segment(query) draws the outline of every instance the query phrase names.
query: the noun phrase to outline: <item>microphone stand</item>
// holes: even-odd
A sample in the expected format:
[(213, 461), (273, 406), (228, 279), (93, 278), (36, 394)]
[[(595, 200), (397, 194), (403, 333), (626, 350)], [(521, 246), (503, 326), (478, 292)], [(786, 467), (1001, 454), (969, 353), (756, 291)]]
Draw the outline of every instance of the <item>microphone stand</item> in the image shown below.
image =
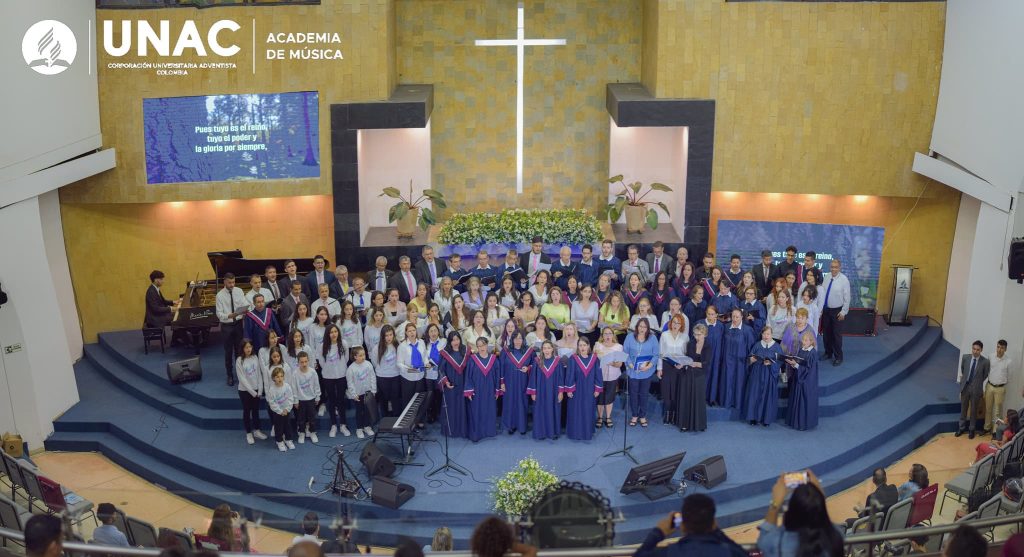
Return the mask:
[(449, 437), (450, 423), (447, 399), (442, 389), (442, 402), (445, 419), (445, 425), (442, 429), (444, 437), (444, 454), (445, 460), (443, 464), (426, 474), (426, 477), (431, 477), (438, 473), (449, 469), (459, 473), (465, 476), (469, 475), (467, 471), (452, 460), (449, 455)]
[(626, 404), (624, 409), (623, 438), (623, 449), (612, 451), (601, 456), (604, 457), (608, 457), (621, 454), (627, 457), (635, 463), (633, 464), (639, 464), (638, 460), (630, 452), (633, 447), (632, 445), (627, 445), (627, 434), (629, 426), (628, 422), (631, 417), (630, 415), (631, 411), (629, 407), (629, 378), (627, 373), (625, 393)]

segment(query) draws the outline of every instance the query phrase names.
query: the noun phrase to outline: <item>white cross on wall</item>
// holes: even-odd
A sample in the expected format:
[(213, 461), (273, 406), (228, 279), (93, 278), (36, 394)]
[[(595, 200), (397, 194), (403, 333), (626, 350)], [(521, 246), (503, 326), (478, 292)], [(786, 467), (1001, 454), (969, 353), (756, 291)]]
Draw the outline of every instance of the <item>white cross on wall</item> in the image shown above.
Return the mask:
[(516, 39), (492, 39), (488, 40), (480, 39), (475, 40), (475, 46), (515, 46), (517, 54), (517, 84), (516, 107), (516, 192), (520, 195), (523, 191), (523, 157), (524, 69), (524, 46), (551, 46), (566, 45), (566, 39), (526, 39), (524, 27), (524, 6), (521, 1), (517, 7), (518, 12), (517, 33)]

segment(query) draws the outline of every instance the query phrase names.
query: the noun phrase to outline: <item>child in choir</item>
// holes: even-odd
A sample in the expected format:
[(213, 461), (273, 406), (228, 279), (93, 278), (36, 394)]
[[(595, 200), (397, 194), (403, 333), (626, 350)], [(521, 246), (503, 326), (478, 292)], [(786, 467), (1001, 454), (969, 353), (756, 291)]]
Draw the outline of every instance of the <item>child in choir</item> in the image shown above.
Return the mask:
[(635, 272), (628, 275), (626, 286), (622, 290), (624, 301), (631, 314), (636, 312), (639, 301), (647, 297), (648, 293), (643, 287), (644, 282), (640, 274)]
[(582, 338), (578, 341), (577, 353), (568, 358), (565, 370), (565, 394), (569, 397), (566, 428), (566, 435), (571, 439), (589, 441), (593, 436), (595, 425), (595, 416), (596, 402), (603, 389), (599, 358), (591, 353), (589, 340)]
[(350, 300), (346, 300), (342, 303), (340, 316), (337, 323), (342, 335), (342, 341), (346, 351), (346, 359), (349, 358), (348, 354), (352, 348), (363, 345), (363, 328), (354, 304)]
[(302, 351), (298, 356), (299, 367), (292, 377), (292, 387), (297, 400), (296, 413), (296, 427), (298, 431), (298, 443), (303, 444), (307, 435), (313, 443), (318, 443), (316, 432), (316, 409), (320, 402), (321, 394), (317, 373), (310, 365), (310, 357), (308, 353)]
[(476, 353), (469, 356), (466, 371), (464, 394), (468, 401), (468, 438), (475, 443), (482, 439), (496, 435), (497, 409), (497, 399), (503, 394), (497, 357), (491, 353), (487, 338), (481, 336), (475, 342)]
[(526, 394), (531, 373), (534, 366), (535, 352), (532, 347), (528, 346), (522, 331), (515, 329), (509, 337), (509, 342), (501, 352), (501, 375), (505, 390), (502, 402), (502, 412), (501, 421), (504, 428), (509, 435), (518, 432), (525, 435), (527, 431), (527, 408), (528, 404)]
[(329, 437), (334, 437), (339, 431), (345, 436), (349, 436), (350, 432), (346, 425), (346, 404), (345, 391), (347, 387), (346, 371), (347, 363), (347, 351), (342, 341), (340, 329), (334, 323), (328, 326), (321, 350), (317, 352), (317, 362), (321, 370), (321, 375), (323, 379), (324, 397), (331, 426)]
[(468, 429), (467, 422), (467, 402), (464, 394), (465, 390), (465, 373), (468, 360), (467, 352), (462, 345), (462, 339), (458, 332), (453, 331), (449, 333), (446, 339), (446, 347), (442, 350), (439, 365), (439, 378), (438, 387), (442, 393), (442, 405), (440, 417), (442, 426), (449, 437), (466, 437)]
[(534, 330), (526, 335), (526, 340), (528, 345), (536, 351), (540, 350), (543, 342), (548, 341), (555, 342), (554, 334), (549, 330), (547, 319), (543, 316), (538, 316), (534, 322)]
[(744, 301), (740, 303), (739, 307), (744, 313), (744, 322), (754, 330), (759, 331), (763, 328), (766, 322), (767, 312), (764, 304), (757, 300), (757, 290), (756, 286), (747, 286), (740, 294)]
[[(621, 375), (622, 362), (601, 364), (602, 382), (602, 393), (597, 402), (597, 409), (598, 413), (596, 427), (613, 428), (612, 414), (613, 406), (616, 397), (619, 379)], [(604, 328), (601, 332), (600, 342), (595, 346), (594, 353), (600, 358), (615, 352), (623, 352), (623, 347), (618, 342), (612, 328)]]
[(346, 396), (352, 401), (356, 408), (356, 437), (362, 439), (366, 435), (372, 436), (374, 432), (370, 420), (370, 413), (366, 406), (365, 395), (370, 394), (377, 395), (377, 384), (374, 369), (366, 357), (366, 350), (361, 346), (353, 348), (351, 352), (353, 361), (346, 369), (347, 385)]
[(659, 335), (661, 330), (657, 316), (653, 311), (650, 299), (646, 298), (642, 298), (638, 303), (635, 311), (630, 320), (629, 331), (635, 331), (636, 326), (640, 319), (645, 319), (650, 327), (652, 332)]
[(526, 393), (534, 403), (533, 439), (558, 439), (561, 428), (561, 402), (563, 398), (564, 384), (564, 368), (562, 359), (558, 357), (554, 344), (548, 339), (542, 342), (541, 353), (536, 359), (535, 366), (530, 375)]
[(314, 322), (310, 325), (306, 340), (308, 345), (317, 347), (318, 349), (322, 346), (324, 337), (327, 329), (331, 322), (331, 318), (326, 307), (322, 307), (317, 309), (315, 313)]
[(254, 352), (253, 341), (244, 338), (241, 344), (240, 356), (236, 358), (235, 370), (238, 392), (242, 405), (244, 426), (246, 433), (246, 440), (249, 445), (254, 444), (254, 438), (263, 440), (268, 437), (260, 431), (259, 409), (261, 396), (263, 391), (263, 379), (258, 356)]
[[(263, 375), (264, 386), (268, 387), (273, 384), (272, 371), (280, 367), (285, 374), (285, 381), (288, 382), (293, 370), (284, 360), (283, 353), (280, 346), (276, 345), (269, 350), (268, 359), (264, 365), (261, 361), (261, 371)], [(264, 392), (264, 398), (268, 400), (268, 418), (272, 424), (271, 436), (275, 435), (276, 431), (274, 428), (274, 412), (269, 405), (269, 399), (267, 399), (267, 390), (265, 387)]]
[(746, 394), (747, 358), (755, 341), (754, 331), (743, 324), (743, 312), (738, 308), (733, 308), (729, 314), (730, 322), (724, 327), (721, 352), (722, 356), (721, 369), (718, 376), (719, 386), (719, 397), (723, 406), (730, 408), (739, 408), (742, 412)]
[(398, 352), (399, 342), (394, 329), (389, 325), (385, 325), (382, 329), (379, 343), (374, 353), (372, 362), (374, 366), (378, 383), (378, 393), (377, 400), (381, 410), (380, 415), (392, 417), (397, 416), (401, 411), (401, 390), (402, 380), (398, 363)]
[(667, 311), (670, 300), (676, 296), (675, 291), (672, 289), (667, 272), (661, 271), (654, 278), (649, 294), (653, 312), (658, 316)]
[(807, 330), (801, 338), (802, 345), (801, 350), (796, 354), (800, 359), (787, 358), (786, 362), (793, 371), (790, 383), (790, 392), (786, 422), (791, 427), (798, 430), (807, 430), (815, 428), (818, 422), (818, 354), (815, 344), (815, 339), (811, 332)]
[(683, 312), (687, 317), (692, 325), (705, 319), (708, 305), (704, 299), (704, 289), (695, 287), (690, 292), (690, 298), (683, 306)]
[(554, 333), (556, 338), (560, 337), (562, 330), (566, 324), (570, 322), (571, 306), (566, 303), (562, 291), (559, 287), (555, 286), (550, 289), (548, 302), (541, 308), (541, 315), (547, 318), (548, 326)]
[[(421, 391), (424, 387), (424, 381), (428, 360), (424, 343), (418, 337), (416, 326), (411, 323), (407, 323), (404, 328), (404, 338), (398, 349), (398, 364), (401, 381), (400, 394), (401, 398), (400, 409), (404, 410), (408, 405), (416, 393)], [(423, 428), (423, 423), (418, 423), (417, 427)]]
[(655, 337), (647, 320), (641, 319), (637, 323), (635, 332), (629, 333), (623, 345), (624, 351), (628, 358), (627, 365), (627, 370), (630, 412), (632, 416), (628, 425), (635, 426), (638, 422), (643, 427), (648, 427), (647, 412), (647, 406), (652, 378), (657, 368), (660, 350), (658, 341)]
[(734, 296), (727, 281), (723, 280), (718, 284), (719, 291), (713, 300), (713, 304), (718, 312), (720, 316), (728, 316), (734, 308), (738, 308), (739, 304), (736, 296)]
[(292, 439), (294, 435), (291, 429), (291, 416), (293, 407), (296, 406), (297, 400), (291, 387), (285, 380), (285, 371), (280, 367), (274, 367), (271, 373), (272, 383), (267, 390), (266, 397), (272, 413), (275, 440), (279, 451), (284, 452), (290, 449), (295, 449)]
[(749, 354), (750, 369), (743, 415), (743, 419), (754, 425), (760, 424), (766, 427), (774, 421), (778, 411), (778, 386), (783, 354), (779, 345), (771, 338), (771, 327), (763, 326), (761, 332), (761, 340), (753, 345)]
[(709, 348), (709, 358), (703, 361), (703, 368), (705, 372), (706, 390), (706, 398), (708, 405), (714, 407), (724, 404), (725, 394), (721, 389), (720, 375), (725, 324), (720, 323), (716, 309), (711, 305), (706, 308), (705, 317), (698, 322), (704, 324), (707, 329), (705, 341)]
[[(298, 370), (298, 355), (302, 352), (309, 354), (313, 352), (310, 346), (307, 344), (305, 334), (300, 329), (295, 329), (290, 334), (286, 343), (286, 347), (282, 354), (284, 360), (292, 372)], [(290, 379), (290, 375), (285, 378)]]
[(440, 397), (438, 393), (439, 367), (441, 360), (441, 353), (446, 345), (446, 341), (442, 335), (440, 325), (433, 323), (426, 328), (424, 340), (428, 362), (428, 366), (425, 375), (425, 385), (427, 396), (424, 406), (427, 422), (431, 424), (436, 421), (440, 407)]
[(271, 378), (270, 353), (273, 348), (278, 348), (280, 351), (280, 338), (276, 331), (272, 330), (268, 332), (266, 345), (258, 349), (258, 356), (266, 385), (271, 384), (272, 380)]

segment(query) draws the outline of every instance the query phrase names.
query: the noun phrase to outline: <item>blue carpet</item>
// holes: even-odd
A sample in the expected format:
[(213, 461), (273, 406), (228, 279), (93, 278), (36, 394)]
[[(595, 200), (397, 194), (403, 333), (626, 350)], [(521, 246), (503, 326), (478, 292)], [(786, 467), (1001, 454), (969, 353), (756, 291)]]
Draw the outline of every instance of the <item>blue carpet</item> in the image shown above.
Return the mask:
[[(349, 461), (365, 481), (358, 457), (364, 441), (321, 434), (319, 447), (307, 443), (288, 453), (279, 453), (271, 441), (245, 445), (236, 391), (223, 384), (220, 348), (205, 349), (202, 356), (206, 377), (202, 382), (181, 386), (168, 385), (163, 369), (166, 362), (190, 356), (184, 352), (143, 355), (137, 331), (102, 334), (98, 345), (86, 346), (86, 358), (75, 366), (81, 401), (55, 421), (55, 434), (45, 443), (48, 450), (98, 450), (136, 473), (201, 504), (212, 505), (222, 501), (260, 513), (268, 521), (284, 521), (280, 526), (295, 529), (294, 521), (309, 508), (330, 516), (339, 502), (332, 496), (314, 497), (307, 488), (311, 477), (321, 486), (333, 471), (325, 462), (334, 444), (343, 445)], [(881, 330), (877, 338), (846, 338), (846, 363), (841, 367), (823, 366), (821, 376), (823, 418), (816, 431), (796, 432), (779, 423), (765, 429), (730, 420), (728, 411), (713, 408), (707, 433), (684, 433), (653, 422), (650, 428), (627, 428), (634, 454), (642, 463), (685, 450), (684, 468), (714, 454), (724, 454), (730, 477), (711, 491), (719, 506), (720, 523), (725, 527), (759, 518), (778, 472), (813, 467), (830, 493), (858, 484), (877, 465), (888, 465), (939, 432), (953, 430), (959, 409), (955, 385), (948, 376), (958, 356), (955, 348), (941, 340), (940, 331), (918, 318), (912, 327)], [(529, 437), (501, 435), (476, 444), (453, 439), (450, 456), (473, 473), (469, 479), (452, 473), (427, 480), (425, 474), (443, 459), (440, 434), (435, 426), (417, 452), (416, 460), (426, 466), (399, 468), (398, 480), (416, 487), (417, 495), (397, 512), (362, 501), (345, 500), (359, 520), (359, 543), (393, 544), (399, 533), (426, 541), (439, 524), (451, 526), (461, 544), (467, 540), (473, 524), (490, 511), (490, 479), (503, 473), (521, 457), (532, 454), (563, 479), (582, 482), (601, 491), (627, 520), (617, 525), (617, 543), (638, 543), (657, 518), (680, 505), (675, 495), (652, 503), (640, 494), (624, 496), (617, 491), (632, 463), (623, 457), (601, 458), (604, 453), (621, 447), (624, 419), (619, 413), (614, 431), (600, 430), (591, 442), (536, 441)], [(661, 415), (655, 401), (649, 414)], [(689, 492), (703, 491), (691, 484)]]

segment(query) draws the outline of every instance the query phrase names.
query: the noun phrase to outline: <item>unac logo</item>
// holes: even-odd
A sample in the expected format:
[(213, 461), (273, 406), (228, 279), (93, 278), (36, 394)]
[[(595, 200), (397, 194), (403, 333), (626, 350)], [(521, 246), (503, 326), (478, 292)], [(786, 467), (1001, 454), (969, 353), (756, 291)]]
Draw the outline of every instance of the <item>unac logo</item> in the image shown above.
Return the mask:
[(61, 73), (72, 64), (77, 53), (77, 42), (74, 34), (69, 27), (59, 21), (53, 20), (44, 20), (36, 23), (27, 30), (22, 40), (22, 51), (26, 64), (35, 71), (44, 75), (55, 75)]

